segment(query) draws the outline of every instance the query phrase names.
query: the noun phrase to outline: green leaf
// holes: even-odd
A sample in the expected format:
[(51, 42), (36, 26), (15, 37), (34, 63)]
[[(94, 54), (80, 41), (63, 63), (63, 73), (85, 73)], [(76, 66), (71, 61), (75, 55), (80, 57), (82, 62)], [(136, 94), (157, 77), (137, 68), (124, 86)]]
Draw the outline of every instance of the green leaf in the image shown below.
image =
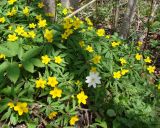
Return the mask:
[(4, 88), (0, 91), (1, 93), (7, 95), (5, 96), (10, 96), (11, 94), (11, 87), (8, 86)]
[(18, 63), (14, 62), (8, 66), (7, 71), (7, 75), (10, 80), (14, 83), (16, 83), (17, 79), (18, 80), (20, 73), (20, 72), (19, 68)]
[(9, 64), (9, 63), (10, 62), (6, 61), (1, 64), (0, 65), (0, 81), (3, 81), (4, 77), (4, 73), (6, 70)]
[(8, 119), (11, 114), (11, 109), (9, 108), (7, 112), (2, 116), (1, 120), (3, 120)]
[(55, 43), (56, 46), (61, 49), (67, 49), (63, 44), (59, 43)]
[(25, 53), (23, 54), (22, 59), (24, 61), (28, 60), (34, 57), (40, 53), (42, 49), (42, 47), (33, 47), (33, 48), (29, 50)]
[(41, 61), (41, 60), (36, 58), (32, 58), (31, 61), (34, 66), (39, 67), (45, 67), (45, 66)]
[(4, 99), (0, 101), (0, 113), (1, 113), (7, 109), (8, 108), (7, 103), (11, 100), (8, 98), (4, 98)]
[(20, 101), (27, 102), (34, 102), (34, 100), (29, 98), (19, 98)]
[(14, 113), (12, 113), (10, 117), (10, 120), (11, 124), (16, 125), (18, 122), (18, 115), (17, 115)]
[(1, 64), (0, 65), (0, 74), (4, 72), (7, 68), (10, 63), (7, 61), (6, 61)]
[(96, 124), (98, 126), (102, 127), (103, 128), (107, 128), (107, 122), (104, 121), (99, 118), (97, 118), (95, 119), (97, 123), (93, 123)]
[(14, 43), (8, 42), (9, 43), (2, 44), (0, 45), (0, 49), (1, 53), (6, 55), (8, 57), (12, 57), (17, 55), (19, 50), (19, 44), (18, 43)]
[(21, 46), (18, 51), (18, 57), (21, 61), (24, 53), (24, 50)]
[(30, 72), (33, 73), (34, 71), (34, 66), (30, 60), (25, 60), (27, 61), (22, 61), (22, 64), (25, 70)]

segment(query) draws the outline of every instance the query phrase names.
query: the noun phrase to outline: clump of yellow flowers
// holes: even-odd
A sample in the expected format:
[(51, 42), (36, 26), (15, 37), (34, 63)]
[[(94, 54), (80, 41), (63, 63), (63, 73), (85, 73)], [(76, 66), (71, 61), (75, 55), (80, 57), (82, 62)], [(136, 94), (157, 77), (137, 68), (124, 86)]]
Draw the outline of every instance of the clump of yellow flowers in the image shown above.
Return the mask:
[(24, 113), (28, 113), (29, 112), (28, 108), (28, 104), (25, 102), (17, 102), (15, 106), (13, 102), (8, 102), (8, 104), (7, 104), (9, 107), (15, 109), (13, 110), (18, 112), (18, 116), (19, 114), (20, 116), (24, 114)]
[(113, 78), (118, 79), (119, 79), (124, 75), (130, 71), (127, 69), (121, 69), (121, 71), (113, 72)]
[(65, 18), (63, 24), (64, 32), (65, 33), (61, 34), (62, 39), (67, 39), (72, 33), (73, 35), (74, 30), (76, 30), (80, 28), (82, 23), (83, 23), (79, 18), (75, 17), (73, 19), (69, 18)]

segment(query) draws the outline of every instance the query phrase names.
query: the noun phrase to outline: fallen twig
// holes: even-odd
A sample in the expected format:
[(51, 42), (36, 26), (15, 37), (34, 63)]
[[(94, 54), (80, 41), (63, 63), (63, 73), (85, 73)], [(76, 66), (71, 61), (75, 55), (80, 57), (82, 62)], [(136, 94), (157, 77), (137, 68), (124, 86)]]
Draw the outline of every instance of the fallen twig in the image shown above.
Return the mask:
[(71, 14), (64, 18), (69, 18), (73, 16), (84, 9), (85, 8), (94, 3), (96, 0), (93, 0), (91, 1), (80, 8), (75, 11)]

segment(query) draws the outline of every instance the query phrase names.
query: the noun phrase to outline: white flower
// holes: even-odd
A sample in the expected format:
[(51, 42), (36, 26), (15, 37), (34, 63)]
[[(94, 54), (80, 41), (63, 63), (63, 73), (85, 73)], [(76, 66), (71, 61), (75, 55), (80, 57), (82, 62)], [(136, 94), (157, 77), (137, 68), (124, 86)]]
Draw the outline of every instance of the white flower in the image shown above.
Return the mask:
[(99, 77), (99, 73), (97, 72), (90, 72), (89, 76), (86, 77), (86, 81), (84, 82), (88, 83), (88, 87), (93, 86), (95, 88), (96, 88), (96, 84), (101, 84), (101, 80), (100, 82), (101, 77)]

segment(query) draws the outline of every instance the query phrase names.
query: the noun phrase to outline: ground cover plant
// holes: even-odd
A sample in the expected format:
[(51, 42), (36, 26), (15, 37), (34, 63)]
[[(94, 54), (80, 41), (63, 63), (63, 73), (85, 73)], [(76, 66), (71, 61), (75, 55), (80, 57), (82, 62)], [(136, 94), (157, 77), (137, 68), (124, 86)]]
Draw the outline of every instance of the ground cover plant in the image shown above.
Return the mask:
[(110, 128), (133, 128), (137, 127), (152, 128), (159, 127), (159, 97), (160, 83), (159, 76), (155, 74), (157, 70), (154, 64), (154, 56), (143, 49), (143, 42), (136, 40), (127, 41), (121, 38), (117, 33), (111, 34), (107, 34), (103, 28), (95, 28), (91, 20), (87, 17), (81, 19), (75, 16), (71, 18), (65, 18), (66, 15), (71, 12), (71, 9), (66, 9), (58, 2), (58, 17), (61, 19), (53, 24), (49, 18), (54, 17), (50, 14), (44, 14), (43, 10), (44, 4), (38, 0), (33, 0), (30, 5), (24, 0), (2, 0), (0, 3), (0, 121), (1, 119), (0, 127), (15, 127), (21, 124), (29, 128), (43, 127), (50, 128), (61, 128), (86, 127), (97, 128), (95, 127)]

